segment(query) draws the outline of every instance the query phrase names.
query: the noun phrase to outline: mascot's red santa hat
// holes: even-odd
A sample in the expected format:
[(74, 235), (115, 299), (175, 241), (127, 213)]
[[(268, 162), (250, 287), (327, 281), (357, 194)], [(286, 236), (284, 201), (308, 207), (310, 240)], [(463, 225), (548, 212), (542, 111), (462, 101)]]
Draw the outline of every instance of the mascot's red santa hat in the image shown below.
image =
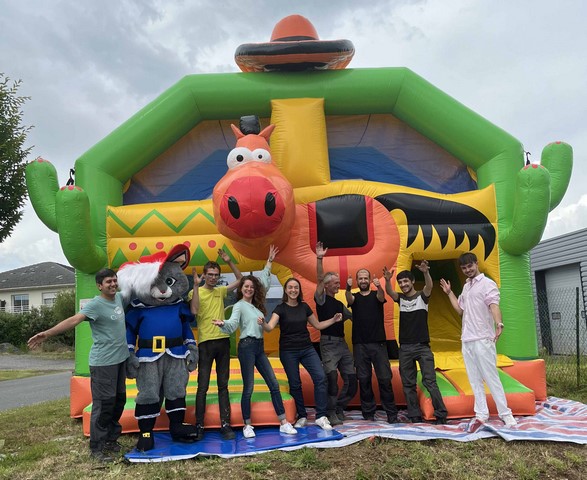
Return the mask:
[(161, 251), (153, 254), (140, 257), (138, 261), (134, 262), (127, 262), (122, 265), (117, 274), (120, 290), (125, 299), (130, 300), (130, 296), (139, 297), (145, 297), (151, 295), (152, 291), (152, 287), (163, 265), (168, 262), (175, 262), (180, 263), (182, 270), (187, 267), (191, 258), (189, 248), (183, 244), (177, 244), (168, 253)]

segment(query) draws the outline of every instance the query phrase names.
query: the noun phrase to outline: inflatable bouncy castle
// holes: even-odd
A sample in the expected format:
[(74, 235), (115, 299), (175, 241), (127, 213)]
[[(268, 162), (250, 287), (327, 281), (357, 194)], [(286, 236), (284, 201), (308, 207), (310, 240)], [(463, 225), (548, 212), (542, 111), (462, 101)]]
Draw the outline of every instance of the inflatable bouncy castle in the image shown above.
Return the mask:
[[(216, 258), (218, 248), (225, 250), (243, 272), (261, 270), (271, 243), (280, 249), (273, 271), (282, 282), (291, 275), (300, 279), (310, 299), (316, 280), (315, 242), (321, 241), (328, 249), (323, 268), (339, 272), (341, 280), (363, 267), (380, 276), (384, 266), (399, 272), (422, 259), (429, 260), (435, 285), (429, 307), (431, 344), (436, 360), (438, 382), (451, 418), (473, 416), (473, 398), (460, 352), (460, 320), (437, 284), (440, 278), (448, 278), (457, 294), (464, 281), (455, 260), (466, 251), (476, 252), (481, 270), (499, 284), (505, 329), (497, 345), (501, 378), (514, 414), (534, 414), (534, 400), (546, 398), (544, 364), (537, 357), (535, 317), (528, 252), (540, 241), (549, 213), (565, 195), (572, 169), (572, 148), (558, 141), (544, 147), (540, 164), (525, 164), (523, 144), (406, 68), (348, 69), (355, 49), (349, 40), (322, 41), (306, 18), (291, 15), (276, 25), (269, 43), (240, 45), (234, 56), (243, 73), (192, 75), (182, 79), (88, 151), (75, 162), (75, 185), (60, 188), (54, 166), (41, 158), (28, 165), (26, 175), (31, 201), (39, 218), (59, 236), (66, 258), (76, 270), (77, 303), (96, 295), (94, 273), (105, 265), (114, 268), (183, 242), (191, 251), (190, 270)], [(79, 325), (76, 332), (76, 365), (72, 385), (72, 415), (77, 416), (89, 402), (88, 356), (91, 340), (88, 325)], [(237, 146), (231, 126), (247, 115), (259, 116), (261, 127), (276, 126), (266, 147)], [(397, 332), (397, 307), (389, 300), (386, 305), (386, 333), (392, 354)], [(393, 359), (395, 396), (400, 405), (403, 397), (396, 363)], [(432, 407), (425, 391), (419, 393), (425, 417), (432, 418)], [(276, 337), (266, 339), (268, 354), (277, 352)], [(231, 387), (231, 401), (237, 405), (241, 395)], [(235, 425), (242, 421), (234, 408)], [(273, 360), (279, 378), (280, 362)], [(219, 415), (210, 413), (210, 425)], [(304, 390), (309, 403), (312, 391)]]

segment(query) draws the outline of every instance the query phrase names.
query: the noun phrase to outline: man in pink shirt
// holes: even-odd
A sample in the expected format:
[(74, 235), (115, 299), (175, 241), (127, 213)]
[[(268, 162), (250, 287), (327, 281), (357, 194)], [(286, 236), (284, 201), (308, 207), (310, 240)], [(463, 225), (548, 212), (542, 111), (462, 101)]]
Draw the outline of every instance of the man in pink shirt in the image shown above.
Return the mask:
[(469, 252), (460, 256), (458, 260), (461, 270), (467, 279), (459, 297), (452, 292), (450, 282), (444, 279), (440, 279), (440, 286), (448, 296), (453, 307), (462, 318), (462, 353), (467, 373), (475, 398), (474, 408), (477, 419), (484, 423), (489, 417), (489, 412), (486, 400), (484, 381), (486, 383), (495, 402), (499, 416), (508, 428), (514, 427), (517, 423), (508, 407), (503, 387), (500, 381), (496, 363), (496, 348), (495, 344), (503, 330), (502, 316), (499, 307), (500, 294), (495, 282), (480, 272), (476, 255)]

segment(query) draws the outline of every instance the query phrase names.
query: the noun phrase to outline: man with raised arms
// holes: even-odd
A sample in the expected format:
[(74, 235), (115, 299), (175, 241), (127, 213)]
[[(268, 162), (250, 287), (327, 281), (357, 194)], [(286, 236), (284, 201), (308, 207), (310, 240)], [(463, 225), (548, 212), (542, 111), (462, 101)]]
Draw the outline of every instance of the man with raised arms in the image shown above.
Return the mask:
[[(315, 293), (316, 312), (320, 322), (328, 320), (338, 313), (343, 314), (343, 322), (338, 322), (325, 329), (321, 330), (320, 345), (322, 362), (328, 380), (328, 417), (331, 425), (338, 425), (343, 423), (344, 417), (344, 410), (357, 393), (357, 378), (352, 355), (345, 340), (344, 325), (344, 320), (351, 318), (351, 314), (341, 301), (334, 298), (340, 288), (340, 282), (339, 275), (335, 272), (324, 272), (323, 265), (323, 259), (328, 249), (323, 246), (322, 242), (318, 242), (316, 246), (317, 264), (317, 285)], [(338, 383), (338, 371), (344, 383), (339, 392)]]
[(371, 290), (371, 273), (366, 269), (359, 269), (356, 274), (356, 278), (360, 291), (354, 295), (351, 291), (352, 285), (352, 277), (347, 278), (346, 297), (348, 306), (352, 308), (353, 320), (352, 337), (355, 363), (359, 383), (362, 413), (364, 418), (368, 420), (374, 420), (376, 405), (371, 383), (373, 368), (377, 378), (382, 406), (386, 413), (388, 423), (397, 423), (397, 408), (395, 404), (391, 381), (392, 374), (387, 351), (384, 323), (384, 313), (385, 293), (378, 279), (374, 277), (373, 284), (377, 290)]
[(396, 279), (401, 293), (394, 291), (391, 286), (391, 280), (393, 272), (384, 267), (385, 286), (386, 292), (399, 306), (399, 340), (400, 344), (399, 353), (399, 368), (403, 389), (407, 404), (408, 416), (412, 423), (418, 423), (423, 421), (416, 388), (417, 372), (417, 363), (419, 364), (423, 384), (430, 394), (431, 399), (437, 424), (446, 424), (447, 411), (437, 384), (434, 357), (430, 347), (430, 338), (428, 324), (428, 305), (433, 286), (429, 264), (423, 259), (417, 267), (424, 275), (425, 285), (422, 291), (417, 291), (414, 287), (415, 277), (411, 271), (406, 270), (399, 272)]

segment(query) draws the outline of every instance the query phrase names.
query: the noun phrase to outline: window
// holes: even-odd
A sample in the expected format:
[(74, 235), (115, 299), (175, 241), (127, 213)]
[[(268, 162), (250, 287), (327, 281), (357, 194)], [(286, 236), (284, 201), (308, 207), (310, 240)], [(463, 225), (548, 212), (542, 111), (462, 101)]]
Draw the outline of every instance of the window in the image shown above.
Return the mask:
[(46, 306), (52, 306), (54, 305), (57, 294), (56, 292), (51, 292), (47, 293), (42, 293), (42, 304)]
[(25, 312), (29, 311), (29, 298), (28, 294), (21, 294), (17, 295), (12, 295), (12, 306), (13, 312), (17, 313), (21, 312)]

